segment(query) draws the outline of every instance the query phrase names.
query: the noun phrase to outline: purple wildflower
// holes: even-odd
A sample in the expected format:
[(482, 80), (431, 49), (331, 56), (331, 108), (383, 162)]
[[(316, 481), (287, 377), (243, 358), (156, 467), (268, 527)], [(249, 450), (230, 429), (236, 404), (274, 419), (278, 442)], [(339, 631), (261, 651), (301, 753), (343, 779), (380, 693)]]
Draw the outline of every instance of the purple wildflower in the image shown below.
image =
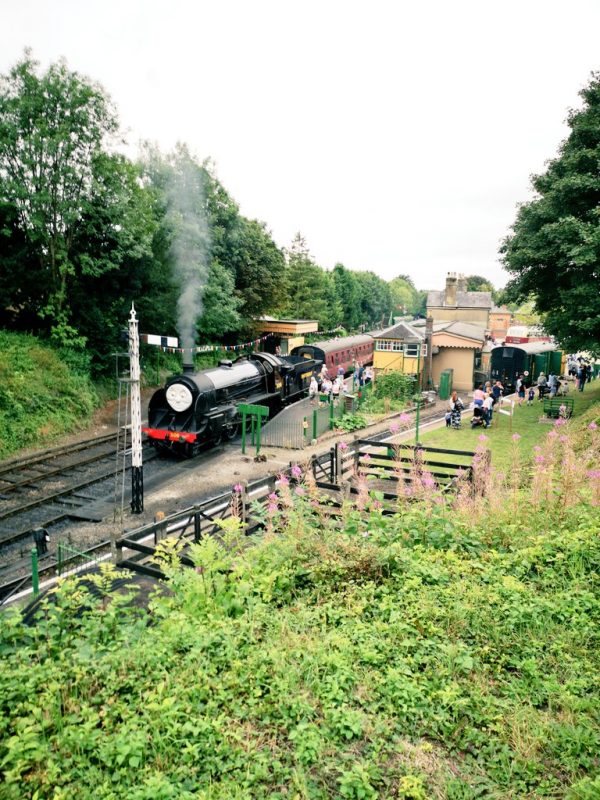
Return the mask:
[(343, 451), (348, 449), (348, 445), (347, 443), (342, 441), (342, 442), (339, 443), (339, 449), (343, 450)]
[(556, 438), (558, 435), (556, 431), (554, 430), (550, 430), (548, 433), (548, 438)]
[(554, 423), (556, 427), (559, 427), (567, 424), (567, 420), (565, 418), (561, 417), (559, 417)]
[(597, 470), (589, 470), (587, 473), (587, 477), (598, 480), (599, 478), (600, 480), (600, 469), (595, 469)]
[(534, 460), (535, 460), (536, 463), (540, 464), (544, 463), (544, 459), (545, 460), (543, 455), (536, 455)]
[(436, 484), (435, 485), (435, 481), (433, 478), (430, 474), (427, 474), (423, 476), (422, 481), (423, 486), (427, 488), (434, 488)]
[(399, 418), (400, 423), (403, 424), (409, 423), (411, 421), (411, 417), (408, 413), (402, 412)]
[(289, 486), (289, 480), (286, 475), (282, 474), (280, 474), (278, 480), (276, 481), (276, 485), (284, 487)]
[(516, 442), (520, 440), (521, 439), (521, 435), (517, 433), (514, 433), (511, 438), (512, 438), (512, 440)]
[(306, 492), (305, 491), (304, 487), (300, 486), (297, 486), (295, 489), (295, 494), (299, 496), (304, 496)]
[(392, 435), (396, 435), (400, 430), (400, 426), (398, 424), (394, 423), (390, 426), (390, 432)]
[(277, 493), (273, 492), (268, 495), (268, 499), (272, 502), (276, 502), (278, 501), (278, 497)]
[(297, 479), (301, 477), (302, 475), (302, 470), (300, 466), (296, 464), (294, 464), (291, 469), (292, 476)]
[(562, 435), (559, 437), (559, 441), (563, 443), (564, 443), (568, 442), (569, 438), (565, 435)]
[(269, 503), (268, 506), (268, 510), (269, 514), (273, 514), (278, 511), (278, 507), (276, 503)]
[(239, 493), (241, 494), (243, 490), (243, 488), (242, 484), (238, 483), (233, 486), (233, 490), (235, 493)]
[(364, 461), (370, 461), (371, 459), (371, 457), (368, 453), (364, 455), (363, 458)]
[(484, 442), (488, 440), (488, 438), (485, 434), (481, 434), (478, 438), (479, 441)]
[(593, 421), (589, 423), (588, 428), (588, 429), (592, 430), (596, 430), (598, 427), (597, 423)]

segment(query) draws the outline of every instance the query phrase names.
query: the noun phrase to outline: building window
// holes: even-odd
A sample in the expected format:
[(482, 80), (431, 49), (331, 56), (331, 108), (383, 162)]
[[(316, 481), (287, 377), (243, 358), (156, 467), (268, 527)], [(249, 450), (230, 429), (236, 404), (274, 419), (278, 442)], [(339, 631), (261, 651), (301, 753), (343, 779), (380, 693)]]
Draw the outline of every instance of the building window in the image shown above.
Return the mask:
[(418, 357), (419, 355), (424, 356), (427, 354), (427, 344), (410, 343), (405, 345), (405, 353), (407, 357)]
[(380, 351), (391, 351), (392, 347), (392, 343), (391, 340), (377, 340), (376, 345), (377, 343), (377, 350)]

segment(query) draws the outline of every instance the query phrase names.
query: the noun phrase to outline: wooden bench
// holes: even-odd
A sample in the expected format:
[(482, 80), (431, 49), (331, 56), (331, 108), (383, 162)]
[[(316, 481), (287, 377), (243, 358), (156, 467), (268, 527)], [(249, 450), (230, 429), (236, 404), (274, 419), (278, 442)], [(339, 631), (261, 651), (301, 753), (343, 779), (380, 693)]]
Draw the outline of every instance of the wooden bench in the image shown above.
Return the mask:
[(552, 418), (556, 418), (563, 417), (568, 418), (572, 415), (574, 406), (574, 399), (566, 397), (554, 397), (552, 398), (545, 398), (543, 401), (543, 411), (546, 416)]

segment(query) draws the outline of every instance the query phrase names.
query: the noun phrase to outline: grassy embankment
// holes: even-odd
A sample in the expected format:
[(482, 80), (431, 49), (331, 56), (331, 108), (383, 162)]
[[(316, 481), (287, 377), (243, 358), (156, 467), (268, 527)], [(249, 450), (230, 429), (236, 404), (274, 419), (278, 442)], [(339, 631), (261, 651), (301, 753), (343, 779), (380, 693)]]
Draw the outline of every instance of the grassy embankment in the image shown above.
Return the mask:
[[(600, 430), (589, 423), (600, 411), (596, 406), (564, 426), (534, 426), (540, 435), (532, 463), (520, 440), (511, 442), (519, 468), (502, 481), (480, 458), (475, 484), (487, 494), (477, 497), (465, 485), (456, 498), (442, 498), (425, 483), (399, 502), (398, 515), (382, 516), (379, 497), (361, 493), (359, 508), (347, 505), (337, 523), (315, 505), (316, 489), (308, 476), (296, 490), (282, 481), (267, 513), (265, 540), (250, 549), (234, 524), (225, 534), (227, 549), (208, 539), (191, 549), (197, 569), (179, 569), (169, 555), (176, 543), (164, 543), (172, 596), (154, 599), (150, 622), (142, 612), (131, 612), (101, 584), (105, 598), (82, 616), (78, 611), (82, 597), (69, 581), (35, 629), (22, 627), (17, 616), (4, 616), (0, 636), (0, 799), (36, 797), (150, 800), (164, 799), (403, 798), (407, 800), (541, 799), (596, 800), (600, 795), (600, 624), (599, 575)], [(493, 447), (503, 434), (501, 428), (489, 437)], [(452, 436), (468, 442), (469, 430)]]
[(97, 395), (84, 369), (78, 369), (71, 359), (71, 364), (65, 362), (65, 355), (43, 344), (36, 337), (0, 331), (0, 458), (5, 458), (17, 451), (28, 446), (44, 446), (61, 434), (75, 430), (89, 420), (97, 400)]
[[(443, 427), (421, 433), (420, 440), (425, 445), (451, 449), (475, 450), (479, 442), (479, 437), (483, 434), (488, 437), (487, 445), (492, 452), (494, 465), (501, 469), (506, 469), (512, 462), (514, 455), (512, 434), (518, 434), (521, 438), (519, 442), (521, 451), (530, 456), (534, 446), (547, 435), (552, 426), (548, 421), (539, 421), (543, 416), (543, 403), (535, 399), (532, 406), (515, 406), (513, 418), (495, 412), (492, 426), (487, 429), (480, 428), (470, 429), (470, 418), (464, 417), (461, 430), (447, 429)], [(569, 396), (575, 400), (574, 418), (584, 415), (589, 409), (600, 402), (600, 379), (586, 386), (584, 392), (572, 391)], [(503, 404), (502, 409), (509, 410), (508, 404)]]

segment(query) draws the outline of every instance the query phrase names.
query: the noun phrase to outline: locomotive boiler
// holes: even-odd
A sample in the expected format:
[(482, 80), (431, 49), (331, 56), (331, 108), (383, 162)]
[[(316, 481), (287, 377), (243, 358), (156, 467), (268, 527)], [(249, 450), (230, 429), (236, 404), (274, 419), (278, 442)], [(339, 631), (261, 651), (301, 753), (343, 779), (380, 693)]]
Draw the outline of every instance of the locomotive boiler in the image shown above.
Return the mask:
[(322, 363), (313, 359), (309, 361), (297, 356), (284, 357), (260, 352), (241, 357), (233, 361), (220, 361), (218, 367), (196, 372), (193, 365), (185, 365), (182, 374), (172, 376), (151, 398), (148, 410), (148, 426), (143, 429), (151, 443), (159, 449), (172, 451), (189, 457), (196, 455), (203, 445), (231, 439), (238, 433), (241, 418), (237, 407), (241, 403), (268, 405), (271, 417), (284, 406), (300, 399), (307, 393), (311, 375)]

